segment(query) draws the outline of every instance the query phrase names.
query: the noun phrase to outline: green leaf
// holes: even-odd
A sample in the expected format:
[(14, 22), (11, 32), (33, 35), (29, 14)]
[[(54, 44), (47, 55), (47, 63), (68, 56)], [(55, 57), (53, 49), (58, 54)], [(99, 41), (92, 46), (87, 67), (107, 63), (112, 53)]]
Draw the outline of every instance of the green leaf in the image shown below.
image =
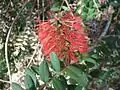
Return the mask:
[(75, 90), (76, 86), (77, 85), (68, 85), (68, 89), (66, 90)]
[(107, 70), (109, 71), (105, 71), (101, 73), (99, 79), (104, 80), (107, 78), (108, 78), (108, 77), (111, 73), (112, 70)]
[(25, 75), (25, 84), (26, 90), (36, 90), (35, 84), (33, 80), (30, 75), (26, 74), (28, 75)]
[(99, 58), (97, 54), (93, 54), (92, 56), (91, 54), (91, 58), (98, 59)]
[(12, 83), (12, 90), (23, 90), (23, 89), (20, 85), (16, 83)]
[(87, 17), (87, 13), (86, 12), (82, 12), (82, 14), (81, 14), (83, 19), (86, 19)]
[(31, 68), (35, 73), (39, 74), (39, 66), (37, 65), (32, 65)]
[(60, 0), (56, 0), (53, 4), (51, 10), (54, 11), (59, 11), (61, 7), (62, 1)]
[(68, 88), (67, 81), (64, 76), (60, 75), (59, 78), (63, 85), (63, 87), (67, 89)]
[(61, 81), (57, 78), (54, 78), (53, 81), (54, 90), (66, 90), (63, 85)]
[(46, 61), (45, 61), (41, 62), (41, 64), (39, 66), (39, 71), (40, 77), (43, 82), (47, 82), (49, 79), (49, 70), (48, 65)]
[(75, 89), (76, 90), (83, 90), (83, 87), (82, 87), (78, 85)]
[(95, 60), (91, 58), (86, 58), (88, 59), (83, 60), (88, 62), (94, 64), (95, 68), (96, 67), (98, 66), (96, 61)]
[(0, 56), (0, 75), (2, 72), (2, 75), (4, 70), (5, 72), (6, 68), (5, 63), (3, 59), (2, 60)]
[(80, 75), (77, 81), (78, 84), (82, 87), (83, 87), (87, 86), (88, 82), (88, 78), (87, 78), (86, 74), (81, 74), (81, 77)]
[(53, 67), (55, 71), (60, 72), (60, 61), (57, 56), (53, 51), (51, 54), (50, 52), (50, 56), (52, 67)]
[(68, 66), (66, 70), (66, 72), (72, 79), (76, 80), (76, 81), (79, 85), (84, 87), (85, 86), (88, 84), (88, 79), (86, 74), (78, 68), (74, 66)]
[(33, 3), (32, 2), (28, 2), (26, 6), (27, 9), (32, 9), (33, 5)]
[(69, 11), (69, 8), (65, 6), (60, 7), (65, 11)]
[(81, 5), (78, 5), (76, 9), (75, 8), (75, 13), (80, 14), (81, 14)]
[(37, 79), (35, 74), (31, 69), (27, 68), (25, 70), (25, 75), (27, 75), (27, 74), (31, 77), (34, 82), (35, 86), (37, 85)]
[(78, 77), (79, 76), (75, 73), (73, 72), (75, 71), (70, 70), (69, 67), (66, 69), (66, 72), (71, 78), (76, 80)]
[(101, 72), (99, 69), (94, 69), (90, 71), (89, 75), (90, 75), (94, 78), (98, 78)]
[(92, 8), (94, 4), (93, 1), (94, 0), (90, 0), (92, 1), (89, 1), (89, 8)]

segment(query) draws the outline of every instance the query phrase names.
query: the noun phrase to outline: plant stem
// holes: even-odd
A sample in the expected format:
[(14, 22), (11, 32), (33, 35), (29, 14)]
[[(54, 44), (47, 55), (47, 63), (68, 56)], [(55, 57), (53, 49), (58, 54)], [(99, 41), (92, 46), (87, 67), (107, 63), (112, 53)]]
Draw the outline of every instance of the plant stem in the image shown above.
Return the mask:
[(93, 0), (93, 2), (98, 12), (100, 12), (100, 11), (97, 4), (95, 0)]
[(44, 84), (43, 85), (40, 89), (40, 90), (44, 90), (44, 89), (54, 78), (62, 73), (66, 70), (67, 66), (64, 68), (59, 72), (53, 75), (51, 79), (47, 82)]
[(44, 12), (45, 8), (44, 10), (45, 6), (44, 8), (44, 2), (46, 1), (42, 0), (42, 8), (43, 12), (42, 10), (43, 18), (43, 22), (44, 20)]
[(8, 81), (0, 79), (0, 82), (7, 83), (11, 83)]
[(10, 66), (8, 56), (8, 43), (10, 35), (10, 34), (15, 23), (15, 22), (19, 16), (20, 14), (23, 10), (26, 5), (29, 1), (26, 1), (25, 4), (24, 4), (19, 12), (12, 23), (10, 28), (7, 34), (5, 44), (5, 58), (6, 64), (8, 71), (9, 78), (10, 82), (10, 89), (12, 89), (11, 85), (12, 87), (12, 79), (10, 70)]

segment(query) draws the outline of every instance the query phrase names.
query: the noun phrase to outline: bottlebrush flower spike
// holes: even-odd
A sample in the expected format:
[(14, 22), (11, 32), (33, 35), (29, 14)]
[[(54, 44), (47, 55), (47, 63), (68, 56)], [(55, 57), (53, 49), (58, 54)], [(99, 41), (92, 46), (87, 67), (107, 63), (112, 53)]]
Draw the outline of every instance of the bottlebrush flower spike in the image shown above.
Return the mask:
[(64, 58), (67, 62), (74, 63), (78, 61), (78, 60), (74, 53), (76, 51), (80, 51), (78, 52), (83, 53), (87, 52), (88, 48), (87, 39), (87, 34), (84, 33), (84, 29), (82, 25), (82, 19), (80, 17), (73, 15), (69, 12), (67, 12), (62, 16), (58, 17), (54, 19), (50, 19), (45, 21), (39, 20), (37, 20), (38, 24), (36, 26), (36, 30), (37, 30), (40, 43), (43, 45), (43, 52), (45, 56), (49, 57), (50, 52), (55, 52), (59, 58)]

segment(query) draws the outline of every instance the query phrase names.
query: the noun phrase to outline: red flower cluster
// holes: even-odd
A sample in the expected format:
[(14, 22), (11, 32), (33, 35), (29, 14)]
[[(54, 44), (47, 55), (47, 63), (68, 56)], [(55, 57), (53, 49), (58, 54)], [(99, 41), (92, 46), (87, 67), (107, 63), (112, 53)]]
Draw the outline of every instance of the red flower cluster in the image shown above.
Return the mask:
[(82, 25), (82, 21), (81, 18), (71, 14), (72, 13), (68, 12), (66, 13), (62, 16), (58, 17), (55, 19), (50, 19), (45, 21), (39, 20), (37, 20), (38, 24), (35, 26), (37, 27), (36, 29), (38, 33), (39, 39), (41, 43), (43, 46), (43, 51), (44, 55), (49, 57), (50, 52), (55, 52), (58, 56), (60, 58), (64, 58), (67, 62), (69, 61), (70, 63), (74, 63), (78, 61), (77, 57), (75, 56), (74, 52), (79, 51), (80, 53), (84, 53), (87, 52), (88, 48), (87, 40), (87, 36), (84, 32), (84, 29)]

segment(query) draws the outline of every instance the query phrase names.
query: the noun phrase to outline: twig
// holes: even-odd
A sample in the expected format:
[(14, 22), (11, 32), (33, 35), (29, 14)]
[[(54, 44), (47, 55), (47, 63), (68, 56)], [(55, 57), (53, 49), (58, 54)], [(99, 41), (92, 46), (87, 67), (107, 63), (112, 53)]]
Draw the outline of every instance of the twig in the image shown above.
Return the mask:
[(64, 3), (64, 0), (63, 0), (60, 6), (60, 9), (58, 10), (61, 10)]
[(67, 6), (71, 12), (71, 15), (74, 16), (69, 5), (68, 1), (66, 0), (64, 0), (67, 5)]
[(114, 37), (120, 37), (120, 35), (107, 35), (102, 38)]
[(39, 3), (40, 0), (37, 0), (37, 4), (38, 14), (38, 19), (40, 19), (40, 4), (39, 6), (40, 1)]
[(8, 81), (0, 79), (0, 82), (7, 83), (11, 83)]
[(111, 23), (112, 19), (112, 14), (111, 14), (108, 22), (105, 28), (103, 33), (102, 33), (98, 39), (99, 42), (107, 33)]
[(51, 79), (47, 82), (44, 84), (43, 85), (40, 89), (40, 90), (44, 90), (45, 87), (57, 76), (62, 74), (60, 73), (64, 73), (67, 68), (67, 66), (64, 68), (59, 72), (53, 75)]
[(40, 46), (39, 45), (38, 57), (39, 64), (44, 60), (44, 56), (42, 52), (42, 50), (43, 46), (39, 44)]
[(29, 1), (26, 1), (25, 4), (24, 4), (19, 12), (12, 23), (10, 28), (7, 34), (5, 44), (5, 59), (8, 71), (9, 78), (10, 82), (10, 88), (11, 90), (12, 81), (10, 69), (8, 55), (8, 43), (10, 35), (10, 34), (15, 23), (15, 22), (24, 8)]
[(98, 12), (100, 12), (100, 11), (97, 4), (95, 0), (93, 0), (93, 2)]
[(38, 47), (38, 45), (35, 49), (35, 50), (31, 58), (29, 63), (28, 63), (27, 67), (29, 67), (32, 62), (35, 55), (37, 51)]
[(120, 66), (116, 67), (111, 67), (116, 70), (116, 69), (120, 69)]
[(11, 3), (11, 0), (10, 0), (8, 4), (6, 10), (6, 14), (8, 10)]
[(42, 7), (43, 13), (42, 11), (43, 15), (43, 19), (42, 19), (44, 22), (44, 9), (45, 11), (44, 6), (44, 2), (46, 1), (42, 0)]
[(68, 8), (71, 9), (67, 0), (64, 0)]
[(119, 7), (117, 14), (115, 18), (116, 21), (117, 19), (120, 14), (120, 9)]

